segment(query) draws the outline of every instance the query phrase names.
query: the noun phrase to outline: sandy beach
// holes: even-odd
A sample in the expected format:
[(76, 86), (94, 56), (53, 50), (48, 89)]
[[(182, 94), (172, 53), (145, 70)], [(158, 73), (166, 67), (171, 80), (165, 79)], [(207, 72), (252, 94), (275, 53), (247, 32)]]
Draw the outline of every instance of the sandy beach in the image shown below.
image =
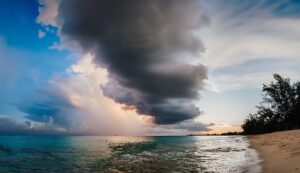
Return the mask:
[(256, 149), (259, 155), (259, 157), (263, 160), (261, 161), (263, 173), (300, 173), (300, 130), (293, 130), (289, 131), (276, 132), (268, 134), (258, 135), (247, 136), (250, 141), (251, 148)]

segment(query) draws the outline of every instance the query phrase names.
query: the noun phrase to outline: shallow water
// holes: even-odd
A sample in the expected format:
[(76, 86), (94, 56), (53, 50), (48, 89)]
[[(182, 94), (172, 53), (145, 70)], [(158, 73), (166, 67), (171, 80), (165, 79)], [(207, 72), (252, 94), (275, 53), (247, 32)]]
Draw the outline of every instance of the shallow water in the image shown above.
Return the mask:
[(260, 172), (257, 155), (254, 150), (248, 148), (248, 142), (246, 138), (242, 136), (197, 136), (175, 137), (121, 137), (117, 136), (111, 137), (56, 137), (24, 136), (0, 136), (0, 173), (18, 172), (22, 173), (35, 172), (71, 172), (96, 173), (120, 171), (127, 172), (221, 172), (219, 173), (232, 172), (240, 173), (245, 172)]

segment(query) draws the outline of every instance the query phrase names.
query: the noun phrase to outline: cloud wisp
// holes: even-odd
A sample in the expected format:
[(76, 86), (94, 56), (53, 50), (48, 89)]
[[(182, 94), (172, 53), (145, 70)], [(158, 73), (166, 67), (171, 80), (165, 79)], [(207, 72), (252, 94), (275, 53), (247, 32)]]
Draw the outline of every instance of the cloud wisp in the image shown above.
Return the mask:
[(249, 89), (259, 89), (263, 82), (271, 80), (273, 73), (279, 73), (290, 77), (298, 81), (299, 71), (297, 67), (300, 63), (299, 59), (300, 49), (300, 33), (298, 28), (300, 27), (299, 13), (300, 5), (291, 1), (258, 1), (256, 0), (239, 2), (241, 1), (231, 0), (227, 2), (213, 1), (203, 1), (204, 8), (207, 9), (211, 24), (209, 28), (201, 31), (203, 41), (207, 47), (207, 50), (201, 58), (202, 62), (209, 67), (210, 71), (209, 78), (210, 82), (216, 85), (217, 90), (222, 91)]

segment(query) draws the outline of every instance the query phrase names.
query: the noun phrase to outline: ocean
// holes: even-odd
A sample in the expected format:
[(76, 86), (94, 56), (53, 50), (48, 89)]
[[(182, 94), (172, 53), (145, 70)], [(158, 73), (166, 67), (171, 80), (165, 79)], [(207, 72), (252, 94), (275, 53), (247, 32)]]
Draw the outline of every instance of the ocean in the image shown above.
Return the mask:
[(259, 164), (259, 159), (255, 150), (249, 148), (249, 144), (245, 136), (190, 136), (156, 137), (133, 137), (111, 136), (112, 137), (85, 136), (0, 136), (0, 172), (3, 173), (39, 173), (43, 172), (52, 173), (95, 173), (118, 172), (130, 172), (137, 173), (141, 172), (154, 173), (182, 173), (186, 172), (225, 173), (242, 173), (247, 172), (256, 173), (261, 171)]

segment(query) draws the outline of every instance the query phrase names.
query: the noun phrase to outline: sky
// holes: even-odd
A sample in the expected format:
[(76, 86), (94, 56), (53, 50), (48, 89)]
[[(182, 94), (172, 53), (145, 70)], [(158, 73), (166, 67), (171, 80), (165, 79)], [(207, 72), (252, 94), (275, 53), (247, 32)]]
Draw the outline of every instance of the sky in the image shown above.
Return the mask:
[(249, 113), (255, 113), (255, 106), (260, 103), (262, 84), (271, 82), (273, 73), (278, 73), (295, 81), (300, 80), (300, 29), (300, 0), (278, 0), (248, 1), (228, 0), (224, 1), (194, 0), (187, 1), (177, 0), (160, 1), (130, 0), (126, 1), (118, 0), (71, 0), (12, 0), (0, 2), (0, 134), (40, 135), (176, 135), (218, 133), (241, 130), (240, 126)]

